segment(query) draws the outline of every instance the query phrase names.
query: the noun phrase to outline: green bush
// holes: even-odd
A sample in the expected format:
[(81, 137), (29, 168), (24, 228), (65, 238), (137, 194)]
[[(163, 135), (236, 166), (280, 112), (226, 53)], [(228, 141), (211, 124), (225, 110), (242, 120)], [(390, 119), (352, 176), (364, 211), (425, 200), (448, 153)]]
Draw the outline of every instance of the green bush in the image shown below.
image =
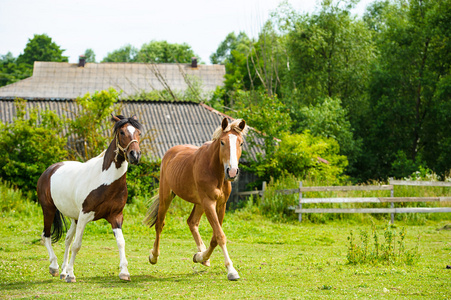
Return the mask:
[(147, 156), (142, 156), (139, 165), (129, 165), (127, 173), (128, 202), (135, 202), (135, 198), (142, 198), (147, 199), (153, 197), (153, 191), (158, 188), (160, 166), (161, 160), (154, 161), (150, 160)]
[(64, 122), (52, 111), (41, 111), (39, 115), (36, 109), (30, 111), (27, 118), (24, 101), (16, 101), (15, 105), (17, 111), (17, 115), (12, 123), (4, 123), (0, 122), (0, 177), (4, 180), (21, 189), (24, 193), (29, 194), (32, 199), (36, 199), (36, 188), (37, 180), (47, 167), (54, 163), (64, 160), (67, 156), (67, 152), (65, 148), (67, 141), (61, 134)]

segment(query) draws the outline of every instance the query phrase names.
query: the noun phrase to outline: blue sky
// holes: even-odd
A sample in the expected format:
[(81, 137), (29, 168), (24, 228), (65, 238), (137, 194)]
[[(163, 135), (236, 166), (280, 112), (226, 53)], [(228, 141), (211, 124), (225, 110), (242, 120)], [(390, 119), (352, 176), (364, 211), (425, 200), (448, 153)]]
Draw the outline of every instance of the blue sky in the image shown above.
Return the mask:
[[(76, 63), (79, 55), (89, 48), (93, 49), (96, 55), (96, 60), (99, 61), (109, 53), (129, 43), (139, 49), (143, 44), (155, 40), (165, 40), (171, 43), (188, 43), (204, 63), (210, 63), (209, 57), (217, 48), (220, 42), (224, 40), (228, 33), (243, 31), (250, 36), (256, 36), (264, 22), (268, 19), (270, 12), (276, 9), (281, 0), (166, 0), (162, 1), (147, 0), (0, 0), (0, 56), (10, 52), (16, 57), (22, 52), (27, 42), (33, 35), (46, 33), (65, 51), (64, 55), (69, 57), (69, 62)], [(288, 1), (298, 12), (313, 13), (317, 4), (316, 1), (299, 1)], [(362, 14), (367, 4), (374, 0), (362, 0), (353, 12)]]

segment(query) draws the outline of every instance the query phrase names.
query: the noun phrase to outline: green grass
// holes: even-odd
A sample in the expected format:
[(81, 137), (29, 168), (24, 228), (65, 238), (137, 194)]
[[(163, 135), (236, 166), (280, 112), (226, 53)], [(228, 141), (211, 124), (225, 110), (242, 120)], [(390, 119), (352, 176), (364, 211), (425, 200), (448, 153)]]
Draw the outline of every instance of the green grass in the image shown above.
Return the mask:
[[(99, 299), (157, 299), (180, 298), (237, 299), (249, 298), (253, 299), (364, 298), (447, 299), (451, 293), (449, 281), (451, 271), (445, 267), (451, 264), (451, 230), (436, 230), (445, 226), (446, 222), (435, 222), (420, 226), (406, 226), (406, 248), (413, 248), (420, 234), (419, 258), (414, 266), (400, 265), (349, 265), (346, 258), (350, 230), (370, 229), (370, 224), (349, 224), (342, 222), (323, 224), (275, 223), (248, 210), (227, 214), (224, 224), (224, 229), (228, 238), (229, 253), (241, 277), (236, 283), (227, 280), (221, 252), (218, 248), (212, 255), (210, 268), (191, 262), (196, 247), (185, 221), (188, 215), (181, 217), (178, 209), (170, 211), (162, 238), (161, 255), (157, 265), (149, 265), (148, 255), (154, 241), (154, 230), (140, 225), (146, 208), (142, 205), (128, 205), (125, 214), (124, 234), (132, 282), (119, 281), (119, 259), (116, 243), (110, 227), (105, 221), (89, 223), (86, 229), (82, 247), (77, 257), (75, 267), (76, 283), (69, 284), (48, 274), (49, 265), (47, 252), (39, 238), (42, 228), (42, 214), (38, 205), (26, 204), (26, 211), (4, 211), (0, 227), (0, 287), (2, 299), (52, 299), (56, 298)], [(200, 229), (207, 244), (212, 231), (204, 218)], [(63, 242), (59, 241), (54, 247), (60, 266), (64, 250)], [(385, 221), (376, 220), (378, 228), (385, 228)], [(400, 228), (403, 224), (395, 224)]]

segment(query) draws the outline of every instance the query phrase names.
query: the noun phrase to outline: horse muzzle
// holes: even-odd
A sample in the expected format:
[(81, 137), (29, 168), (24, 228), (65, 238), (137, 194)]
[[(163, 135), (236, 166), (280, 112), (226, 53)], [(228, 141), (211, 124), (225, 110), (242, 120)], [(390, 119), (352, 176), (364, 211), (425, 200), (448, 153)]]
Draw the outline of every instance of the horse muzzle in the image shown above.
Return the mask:
[(238, 178), (239, 172), (239, 168), (231, 168), (227, 167), (226, 170), (225, 174), (228, 181), (234, 181)]
[(141, 151), (139, 151), (131, 150), (127, 155), (129, 163), (134, 164), (132, 165), (137, 165), (139, 163), (141, 156)]

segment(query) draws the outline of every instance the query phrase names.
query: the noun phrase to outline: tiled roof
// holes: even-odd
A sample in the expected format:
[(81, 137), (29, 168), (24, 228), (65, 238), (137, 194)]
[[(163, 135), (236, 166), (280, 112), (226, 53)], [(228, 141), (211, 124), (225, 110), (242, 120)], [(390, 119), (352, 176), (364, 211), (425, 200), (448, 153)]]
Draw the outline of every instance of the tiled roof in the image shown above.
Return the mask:
[[(184, 102), (138, 101), (125, 101), (121, 103), (123, 116), (129, 116), (136, 115), (145, 128), (145, 130), (150, 130), (151, 141), (143, 143), (150, 145), (148, 155), (154, 158), (162, 158), (165, 152), (170, 148), (176, 145), (185, 144), (189, 144), (200, 146), (207, 141), (210, 141), (213, 132), (221, 123), (222, 119), (227, 116), (216, 111), (207, 105), (190, 102)], [(73, 118), (72, 112), (77, 112), (77, 107), (74, 101), (65, 101), (33, 100), (26, 103), (26, 110), (29, 111), (33, 108), (54, 110), (59, 116), (65, 116), (68, 118)], [(0, 120), (3, 122), (12, 122), (16, 113), (14, 101), (6, 100), (0, 100)], [(255, 148), (249, 149), (248, 143), (245, 143), (243, 150), (248, 152), (253, 157), (260, 151)]]
[(185, 91), (188, 87), (186, 80), (200, 79), (204, 92), (210, 92), (215, 90), (217, 86), (222, 86), (224, 81), (225, 69), (224, 65), (198, 65), (193, 69), (190, 64), (159, 64), (137, 63), (87, 63), (81, 68), (77, 64), (61, 62), (35, 62), (33, 76), (15, 83), (0, 88), (0, 99), (12, 99), (16, 97), (27, 99), (40, 99), (55, 100), (74, 99), (84, 95), (88, 92), (93, 93), (97, 91), (106, 90), (112, 87), (118, 91), (122, 91), (123, 97), (131, 96), (143, 91), (163, 90), (166, 84), (174, 91)]

